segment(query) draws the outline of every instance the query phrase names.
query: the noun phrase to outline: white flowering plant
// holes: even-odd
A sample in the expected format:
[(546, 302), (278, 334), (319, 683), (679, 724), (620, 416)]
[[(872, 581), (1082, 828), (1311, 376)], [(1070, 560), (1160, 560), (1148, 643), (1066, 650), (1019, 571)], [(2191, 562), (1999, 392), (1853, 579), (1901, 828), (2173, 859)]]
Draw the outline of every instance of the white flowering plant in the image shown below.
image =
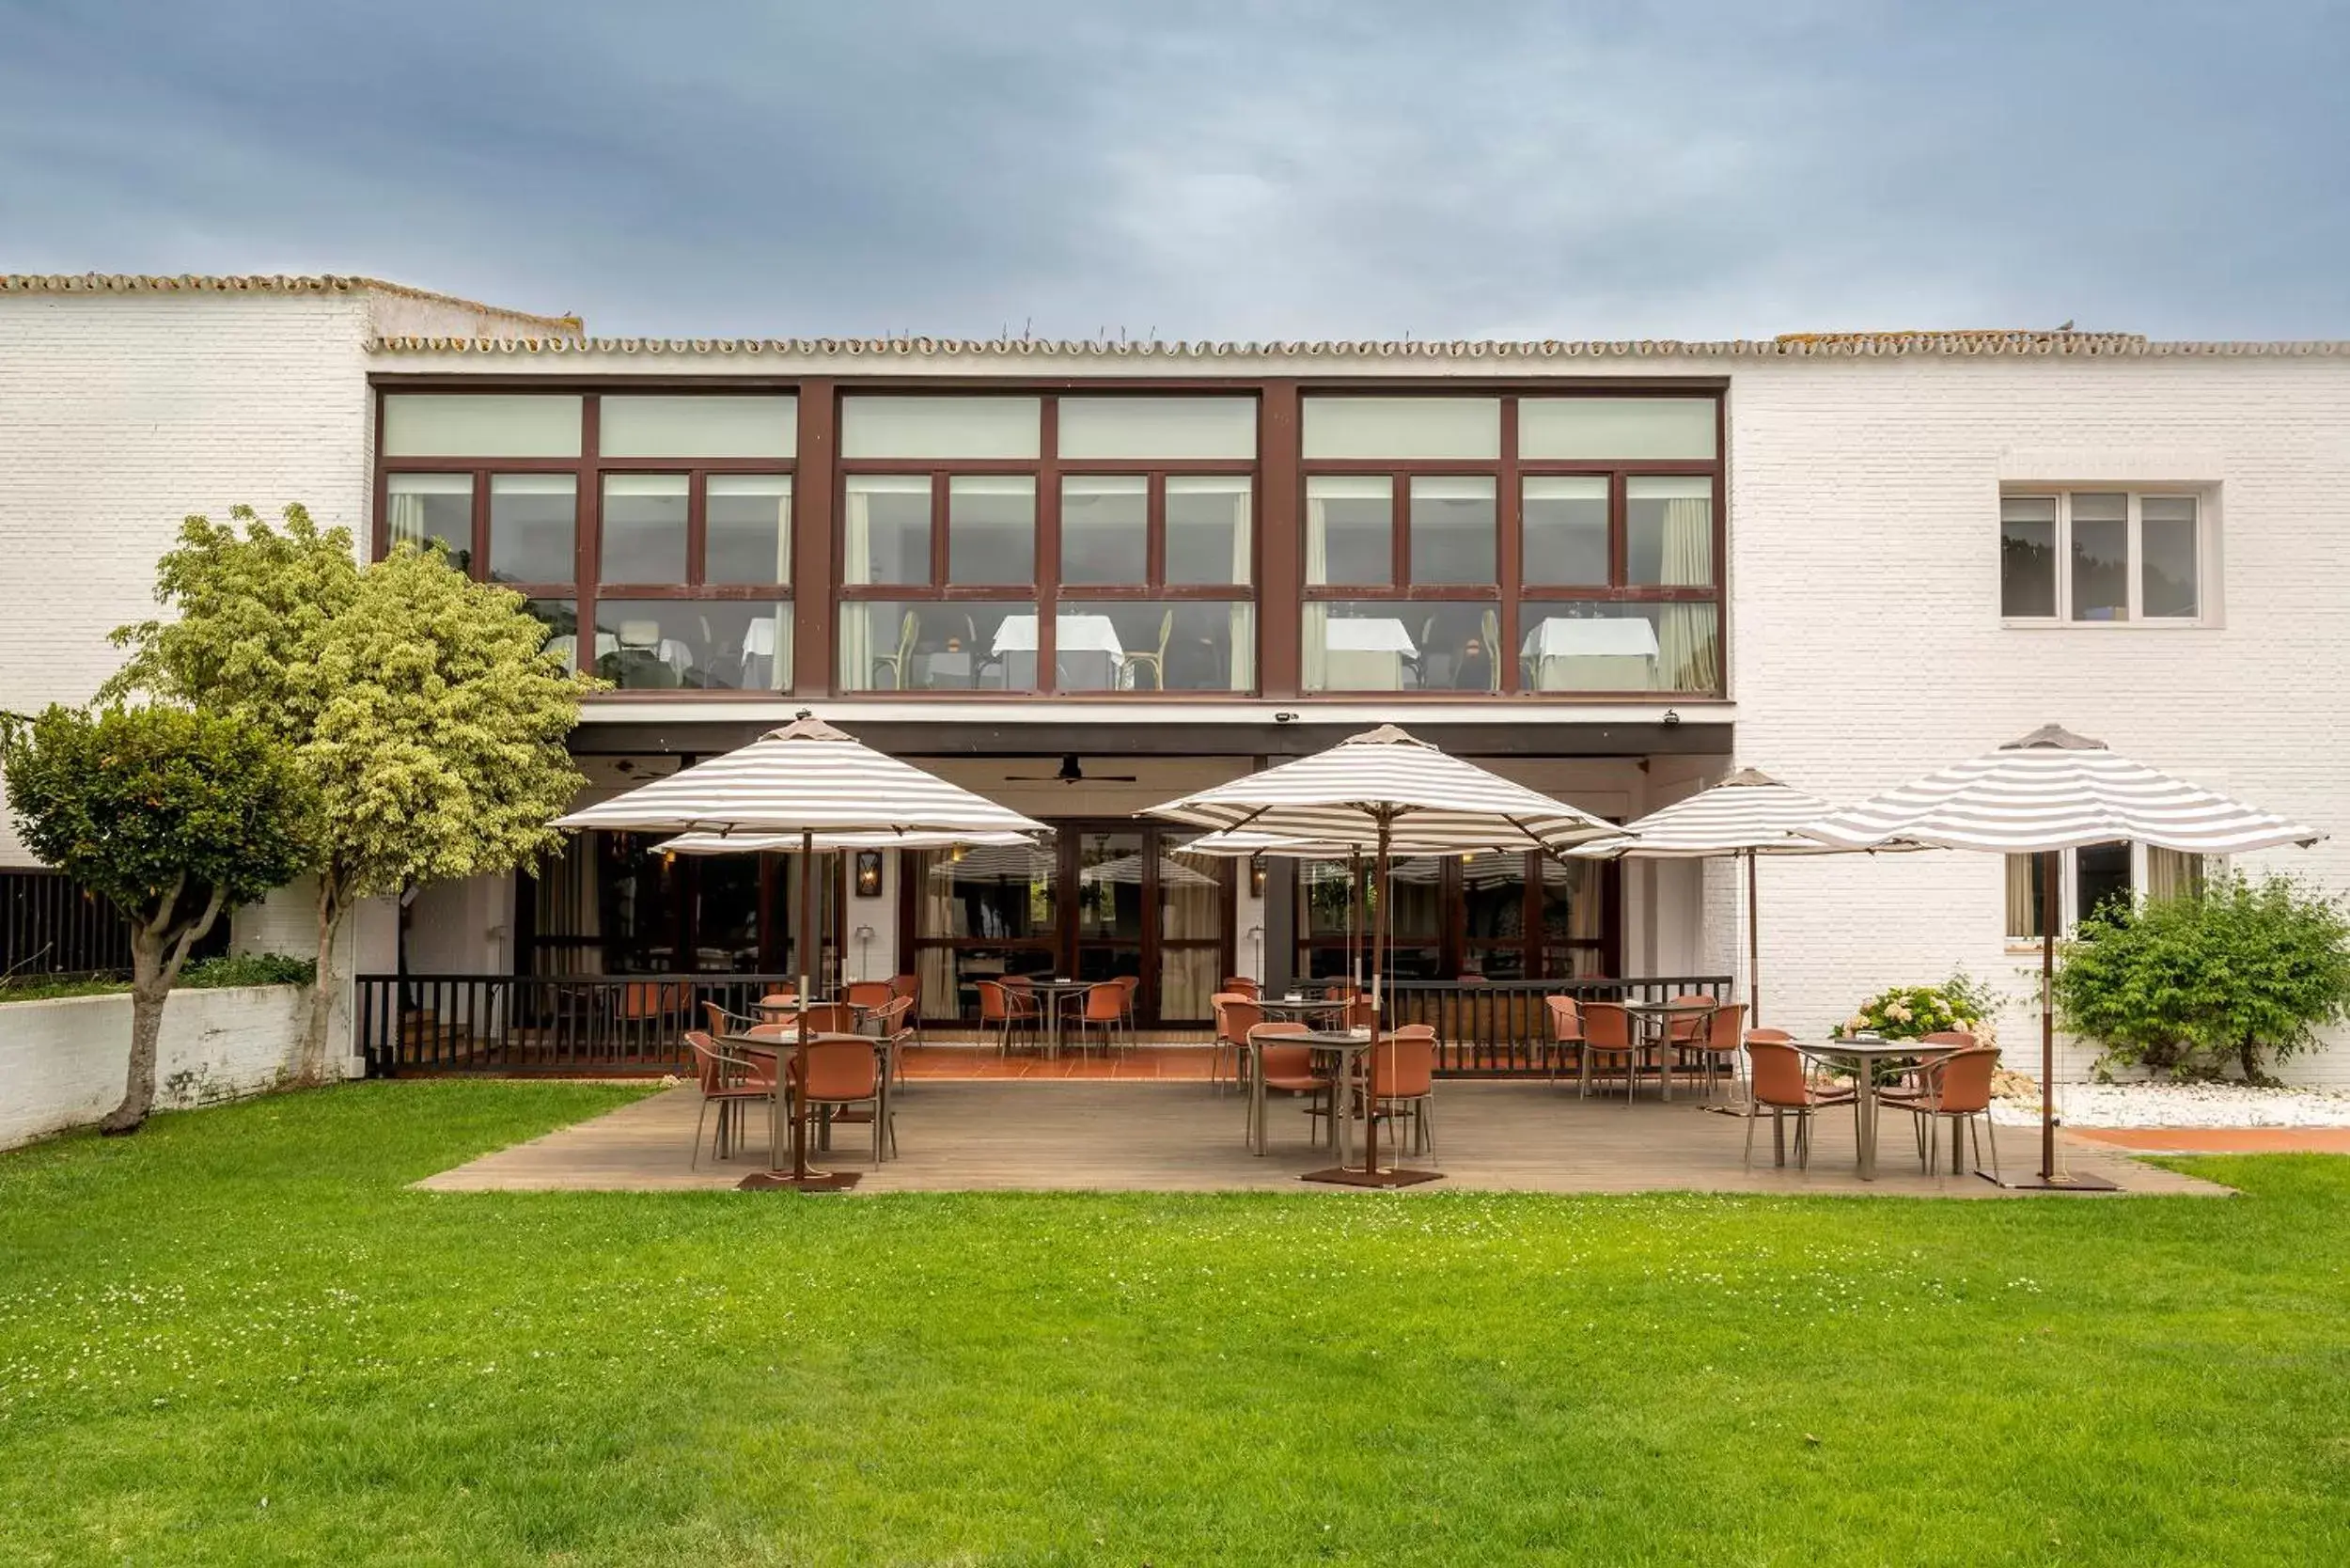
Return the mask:
[(1994, 1043), (1995, 1027), (1990, 1016), (1998, 1000), (1988, 988), (1961, 972), (1938, 985), (1891, 987), (1866, 1000), (1833, 1031), (1836, 1038), (1844, 1039), (1867, 1033), (1888, 1040), (1915, 1039), (1944, 1031), (1962, 1030), (1975, 1035), (1981, 1043)]

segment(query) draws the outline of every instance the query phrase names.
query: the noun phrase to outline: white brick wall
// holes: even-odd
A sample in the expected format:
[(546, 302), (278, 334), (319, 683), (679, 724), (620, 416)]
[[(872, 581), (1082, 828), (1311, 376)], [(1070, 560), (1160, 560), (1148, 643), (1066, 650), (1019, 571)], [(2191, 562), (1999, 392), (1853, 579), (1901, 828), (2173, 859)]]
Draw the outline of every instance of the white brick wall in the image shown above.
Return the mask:
[[(1830, 798), (1863, 795), (2057, 721), (2163, 768), (2334, 832), (2326, 845), (2251, 858), (2350, 889), (2350, 748), (2339, 698), (2350, 663), (2350, 359), (1922, 359), (1791, 362), (1740, 369), (1731, 392), (1732, 658), (1739, 760)], [(1936, 980), (1957, 965), (2028, 996), (2034, 981), (2003, 945), (2003, 870), (1998, 856), (1938, 854), (1768, 862), (1762, 869), (1762, 966), (1772, 1021), (1801, 1029), (1822, 1027), (1885, 983)], [(1999, 625), (1997, 498), (2002, 481), (2154, 479), (2217, 485), (2224, 562), (2223, 627), (2180, 632), (2123, 627), (2023, 630)], [(2298, 1069), (2302, 1077), (2350, 1083), (2350, 1051), (2335, 1051)], [(2006, 1044), (2036, 1046), (2036, 1002), (2006, 1020)]]
[[(63, 1130), (93, 1123), (122, 1100), (131, 1035), (131, 998), (121, 995), (0, 1004), (0, 1150)], [(308, 992), (296, 986), (177, 990), (166, 998), (157, 1051), (157, 1108), (187, 1108), (277, 1088), (296, 1068)]]

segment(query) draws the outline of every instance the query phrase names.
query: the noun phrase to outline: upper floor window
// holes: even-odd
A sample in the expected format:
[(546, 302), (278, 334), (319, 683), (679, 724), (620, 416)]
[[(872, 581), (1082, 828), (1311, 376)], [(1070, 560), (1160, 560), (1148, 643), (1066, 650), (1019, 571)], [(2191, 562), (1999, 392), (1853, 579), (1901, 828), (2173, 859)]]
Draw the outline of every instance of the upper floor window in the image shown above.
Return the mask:
[(1254, 503), (1257, 413), (1253, 397), (916, 397), (876, 394), (843, 399), (841, 581), (836, 682), (841, 690), (1058, 692), (1245, 691), (1255, 686)]
[(1721, 689), (1717, 401), (1712, 395), (1423, 397), (1310, 396), (1302, 400), (1305, 516), (1302, 678), (1306, 690), (1718, 694)]
[(380, 553), (406, 541), (444, 549), (455, 569), (518, 588), (548, 628), (549, 647), (624, 689), (784, 689), (791, 677), (791, 463), (798, 433), (796, 399), (774, 394), (387, 393), (383, 400), (384, 478), (376, 541)]
[[(2060, 877), (2057, 900), (2060, 933), (2110, 904), (2127, 905), (2137, 896), (2157, 900), (2200, 896), (2213, 862), (2211, 857), (2117, 840), (2083, 846), (2056, 855)], [(2050, 910), (2044, 870), (2047, 858), (2034, 853), (2006, 855), (2006, 935), (2011, 946), (2040, 944)]]
[(2203, 616), (2204, 535), (2201, 499), (2191, 492), (2138, 493), (2114, 490), (2006, 494), (2001, 501), (2001, 613), (2006, 619), (2104, 623), (2138, 621), (2194, 623)]

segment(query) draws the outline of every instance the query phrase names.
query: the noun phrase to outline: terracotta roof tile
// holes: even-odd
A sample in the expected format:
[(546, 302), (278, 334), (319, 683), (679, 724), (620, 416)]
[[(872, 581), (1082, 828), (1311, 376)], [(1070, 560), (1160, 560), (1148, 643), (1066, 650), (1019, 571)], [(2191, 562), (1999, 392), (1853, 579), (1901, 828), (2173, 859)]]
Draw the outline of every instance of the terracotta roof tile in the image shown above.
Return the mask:
[(378, 354), (461, 353), (502, 357), (626, 356), (688, 358), (972, 358), (1000, 360), (1145, 360), (1196, 362), (1226, 359), (1509, 361), (1579, 359), (1775, 359), (1837, 357), (2011, 357), (2350, 356), (2350, 342), (2154, 342), (2136, 334), (1963, 330), (1939, 332), (1794, 334), (1768, 339), (1685, 340), (1408, 340), (1218, 341), (933, 337), (920, 337), (789, 338), (523, 337), (500, 340), (435, 337), (386, 337), (369, 346)]
[(367, 276), (341, 274), (258, 274), (237, 275), (194, 274), (0, 274), (0, 293), (264, 293), (306, 294), (380, 293), (449, 306), (545, 326), (554, 334), (578, 336), (583, 324), (579, 318), (521, 311)]

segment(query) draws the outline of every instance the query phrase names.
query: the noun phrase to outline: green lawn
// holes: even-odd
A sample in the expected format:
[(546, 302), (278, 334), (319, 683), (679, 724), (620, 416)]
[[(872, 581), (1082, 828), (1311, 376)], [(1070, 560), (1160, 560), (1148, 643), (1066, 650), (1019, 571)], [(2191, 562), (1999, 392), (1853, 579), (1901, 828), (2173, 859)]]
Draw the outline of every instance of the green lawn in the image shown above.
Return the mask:
[(127, 1143), (75, 1139), (0, 1157), (0, 1562), (738, 1563), (1070, 1562), (2343, 1563), (2350, 1553), (2350, 1159), (2310, 1156), (2200, 1162), (2241, 1199), (2018, 1202), (1406, 1195), (794, 1198), (783, 1195), (420, 1195), (403, 1184), (470, 1155), (620, 1103), (630, 1091), (585, 1085), (372, 1084), (160, 1119)]

